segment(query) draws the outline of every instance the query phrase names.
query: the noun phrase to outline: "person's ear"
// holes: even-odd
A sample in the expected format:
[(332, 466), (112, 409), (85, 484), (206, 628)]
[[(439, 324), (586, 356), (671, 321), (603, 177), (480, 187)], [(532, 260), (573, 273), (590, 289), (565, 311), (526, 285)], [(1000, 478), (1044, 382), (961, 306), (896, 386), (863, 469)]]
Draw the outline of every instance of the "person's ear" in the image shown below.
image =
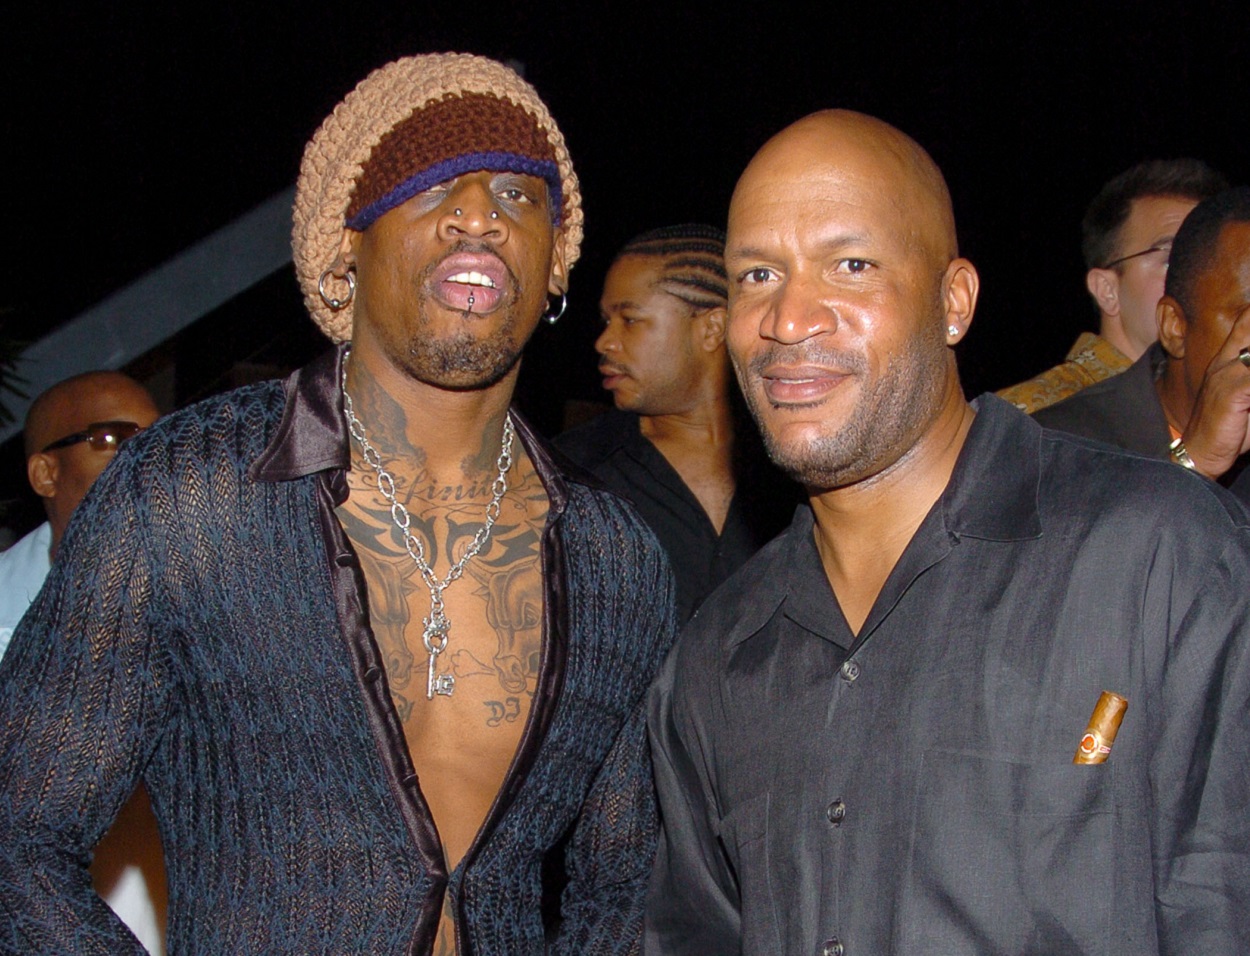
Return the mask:
[(551, 268), (548, 285), (548, 290), (550, 294), (555, 296), (566, 295), (568, 291), (568, 276), (567, 253), (564, 233), (562, 229), (556, 228), (554, 237)]
[(979, 293), (979, 277), (974, 265), (968, 259), (956, 258), (948, 265), (943, 280), (942, 292), (944, 309), (944, 320), (947, 344), (953, 346), (963, 338), (972, 322)]
[(1164, 295), (1160, 300), (1156, 309), (1156, 321), (1159, 333), (1160, 344), (1170, 357), (1178, 360), (1184, 358), (1188, 321), (1180, 304), (1172, 296)]
[(41, 497), (50, 499), (56, 496), (56, 485), (59, 473), (59, 467), (57, 459), (53, 455), (45, 453), (37, 453), (30, 456), (27, 461), (27, 467), (28, 481), (32, 489)]
[(1111, 316), (1119, 316), (1120, 306), (1118, 298), (1119, 274), (1111, 269), (1095, 268), (1087, 271), (1086, 282), (1087, 288), (1094, 300), (1101, 313)]
[(723, 347), (725, 340), (727, 310), (723, 305), (701, 312), (695, 318), (696, 324), (696, 341), (697, 347), (708, 353), (714, 352)]
[(356, 266), (356, 246), (363, 233), (352, 230), (345, 227), (341, 238), (338, 254), (330, 266), (330, 271), (341, 279)]

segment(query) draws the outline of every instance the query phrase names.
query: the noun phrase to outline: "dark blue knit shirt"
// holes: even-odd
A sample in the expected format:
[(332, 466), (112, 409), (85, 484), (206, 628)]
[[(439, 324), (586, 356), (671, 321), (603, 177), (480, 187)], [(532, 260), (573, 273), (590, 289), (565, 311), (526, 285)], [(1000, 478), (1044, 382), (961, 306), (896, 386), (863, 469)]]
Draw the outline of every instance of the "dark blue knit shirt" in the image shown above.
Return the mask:
[[(0, 671), (0, 953), (141, 953), (142, 949), (90, 888), (88, 856), (139, 779), (145, 782), (162, 832), (169, 883), (169, 952), (179, 954), (429, 953), (445, 891), (456, 901), (461, 954), (624, 953), (637, 951), (642, 897), (655, 845), (655, 809), (640, 701), (672, 639), (672, 583), (662, 551), (627, 503), (562, 471), (523, 422), (518, 430), (552, 503), (542, 545), (546, 615), (538, 690), (517, 756), (474, 848), (451, 874), (420, 791), (367, 620), (363, 576), (333, 510), (347, 495), (348, 439), (338, 403), (338, 354), (330, 354), (287, 380), (248, 387), (174, 414), (127, 444), (79, 508), (45, 588), (18, 629)], [(542, 920), (543, 883), (563, 886), (557, 920)]]

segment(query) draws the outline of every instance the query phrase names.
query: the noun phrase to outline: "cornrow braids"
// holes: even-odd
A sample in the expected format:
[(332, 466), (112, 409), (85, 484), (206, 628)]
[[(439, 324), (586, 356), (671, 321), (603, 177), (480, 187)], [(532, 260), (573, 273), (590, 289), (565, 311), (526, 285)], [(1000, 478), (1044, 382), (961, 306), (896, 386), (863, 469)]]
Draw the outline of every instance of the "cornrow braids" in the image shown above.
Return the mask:
[(724, 263), (725, 232), (706, 224), (680, 224), (651, 230), (634, 237), (614, 256), (613, 263), (626, 256), (654, 257), (664, 261), (658, 285), (697, 312), (725, 306), (727, 302), (727, 275)]

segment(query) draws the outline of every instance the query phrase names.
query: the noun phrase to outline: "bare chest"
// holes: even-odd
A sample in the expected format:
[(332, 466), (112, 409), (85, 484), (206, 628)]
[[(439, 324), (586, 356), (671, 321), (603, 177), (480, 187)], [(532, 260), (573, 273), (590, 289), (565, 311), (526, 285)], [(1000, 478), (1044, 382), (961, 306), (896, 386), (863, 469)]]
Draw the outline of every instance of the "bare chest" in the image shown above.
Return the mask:
[[(497, 524), (476, 555), (460, 562), (484, 522), (481, 507), (445, 505), (412, 513), (410, 526), (429, 572), (410, 556), (400, 531), (392, 524), (379, 524), (377, 515), (350, 498), (338, 512), (359, 555), (366, 584), (370, 624), (385, 660), (392, 696), (405, 725), (420, 701), (477, 699), (486, 725), (493, 720), (490, 701), (507, 711), (507, 697), (532, 697), (542, 643), (543, 595), (540, 549), (541, 520), (521, 504), (505, 497)], [(430, 657), (435, 661), (431, 680)]]
[(540, 543), (548, 505), (533, 473), (502, 499), (498, 519), (477, 554), (460, 564), (486, 520), (481, 501), (410, 504), (410, 529), (429, 570), (427, 575), (412, 557), (387, 508), (378, 508), (369, 494), (353, 492), (337, 512), (361, 560), (371, 629), (383, 657), (391, 697), (404, 728), (407, 746), (451, 866), (463, 855), (492, 804), (518, 748), (535, 693), (543, 649), (544, 593)]

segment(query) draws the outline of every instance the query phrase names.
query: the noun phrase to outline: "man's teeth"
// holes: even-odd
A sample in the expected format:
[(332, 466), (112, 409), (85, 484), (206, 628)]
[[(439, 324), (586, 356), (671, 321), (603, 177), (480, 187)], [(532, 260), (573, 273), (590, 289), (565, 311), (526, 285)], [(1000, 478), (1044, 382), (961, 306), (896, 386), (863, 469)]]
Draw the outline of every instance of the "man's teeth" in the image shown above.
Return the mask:
[(456, 274), (448, 277), (447, 281), (491, 288), (495, 288), (495, 283), (490, 277), (475, 271), (469, 271)]

